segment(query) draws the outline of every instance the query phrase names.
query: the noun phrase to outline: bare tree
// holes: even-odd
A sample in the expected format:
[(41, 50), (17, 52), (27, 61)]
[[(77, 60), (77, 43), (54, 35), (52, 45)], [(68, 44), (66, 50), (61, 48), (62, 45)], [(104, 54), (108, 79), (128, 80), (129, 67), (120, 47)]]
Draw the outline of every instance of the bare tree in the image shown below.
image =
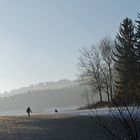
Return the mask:
[(79, 59), (79, 67), (81, 71), (80, 77), (84, 83), (91, 85), (95, 88), (93, 89), (99, 93), (100, 100), (102, 103), (102, 94), (105, 93), (107, 94), (108, 102), (112, 101), (113, 97), (113, 65), (112, 54), (114, 46), (114, 42), (108, 37), (107, 37), (100, 41), (98, 46), (94, 46), (94, 45), (89, 48), (85, 48), (81, 49), (80, 53), (81, 55)]
[(90, 105), (90, 96), (88, 90), (85, 88), (83, 92), (82, 97), (86, 99), (87, 103), (88, 108)]
[(96, 46), (92, 46), (89, 48), (84, 48), (80, 51), (81, 55), (79, 59), (79, 65), (78, 65), (81, 72), (80, 75), (80, 77), (85, 84), (93, 85), (91, 86), (96, 89), (97, 89), (97, 90), (99, 94), (100, 99), (101, 103), (103, 101), (102, 94), (102, 88), (103, 82), (102, 84), (101, 65), (101, 57), (99, 51)]
[(102, 117), (98, 115), (97, 116), (97, 123), (103, 127), (108, 133), (109, 134), (111, 135), (113, 140), (139, 140), (140, 135), (139, 131), (138, 131), (140, 127), (139, 128), (140, 120), (139, 115), (140, 111), (139, 107), (128, 107), (121, 98), (119, 100), (123, 106), (119, 106), (118, 104), (119, 103), (115, 101), (117, 100), (113, 100), (113, 102), (115, 106), (114, 108), (110, 108), (110, 110), (107, 116)]
[(110, 39), (112, 38), (106, 37), (105, 38), (101, 40), (99, 46), (100, 52), (102, 56), (102, 60), (104, 64), (104, 69), (103, 67), (102, 72), (104, 77), (104, 81), (105, 89), (104, 87), (106, 94), (107, 92), (108, 97), (108, 101), (112, 100), (110, 101), (112, 101), (113, 97), (113, 62), (112, 57), (114, 45), (114, 42)]

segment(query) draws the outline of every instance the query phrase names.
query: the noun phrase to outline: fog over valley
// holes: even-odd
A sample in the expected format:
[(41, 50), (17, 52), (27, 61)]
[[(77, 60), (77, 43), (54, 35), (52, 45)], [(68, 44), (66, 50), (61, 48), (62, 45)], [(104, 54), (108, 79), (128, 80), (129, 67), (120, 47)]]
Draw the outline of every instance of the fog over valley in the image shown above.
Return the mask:
[[(92, 94), (92, 90), (87, 86), (82, 86), (77, 82), (79, 81), (72, 81), (64, 79), (56, 82), (51, 82), (41, 83), (34, 85), (28, 86), (30, 87), (25, 87), (15, 90), (13, 90), (2, 95), (1, 94), (0, 103), (0, 111), (18, 110), (22, 110), (26, 109), (27, 106), (30, 106), (32, 109), (34, 113), (40, 113), (47, 109), (52, 108), (64, 107), (77, 106), (85, 106), (87, 103), (87, 101), (85, 97), (84, 98), (85, 90), (86, 90)], [(94, 98), (95, 102), (97, 98), (99, 98), (95, 96)]]

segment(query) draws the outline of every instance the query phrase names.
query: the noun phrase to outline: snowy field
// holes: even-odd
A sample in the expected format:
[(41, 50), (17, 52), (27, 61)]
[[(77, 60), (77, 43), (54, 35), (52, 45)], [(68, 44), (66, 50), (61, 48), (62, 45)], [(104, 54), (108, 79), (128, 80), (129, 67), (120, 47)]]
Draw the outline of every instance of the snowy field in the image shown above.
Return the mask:
[[(76, 106), (71, 106), (69, 107), (64, 107), (52, 108), (46, 109), (40, 112), (36, 112), (33, 110), (31, 111), (33, 111), (32, 115), (43, 114), (55, 115), (59, 114), (59, 115), (61, 114), (73, 116), (97, 116), (95, 115), (104, 116), (112, 116), (110, 115), (120, 116), (120, 115), (119, 111), (120, 111), (126, 116), (131, 114), (132, 116), (139, 115), (140, 117), (140, 109), (137, 107), (131, 107), (127, 108), (123, 107), (120, 107), (118, 111), (118, 109), (114, 108), (108, 108), (108, 107), (97, 109), (91, 109), (93, 110), (89, 109), (81, 110), (77, 109), (80, 107)], [(20, 116), (27, 115), (26, 113), (26, 109), (21, 109), (23, 110), (14, 110), (10, 111), (0, 112), (0, 116)], [(59, 110), (58, 111), (58, 113), (55, 112), (55, 109)]]

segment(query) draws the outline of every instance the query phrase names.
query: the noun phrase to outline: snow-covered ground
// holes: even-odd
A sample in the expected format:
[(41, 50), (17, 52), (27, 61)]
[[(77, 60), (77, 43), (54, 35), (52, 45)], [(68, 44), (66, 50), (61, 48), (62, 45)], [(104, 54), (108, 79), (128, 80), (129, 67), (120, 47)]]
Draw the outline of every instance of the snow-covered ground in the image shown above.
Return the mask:
[(107, 108), (94, 109), (78, 110), (79, 109), (71, 110), (65, 110), (60, 112), (60, 114), (64, 114), (78, 116), (97, 116), (97, 115), (101, 116), (120, 117), (124, 116), (127, 117), (127, 116), (130, 117), (130, 116), (135, 117), (137, 116), (138, 118), (140, 115), (140, 108), (136, 107), (127, 107), (129, 108), (123, 107), (115, 108), (111, 108), (105, 107)]
[(102, 109), (98, 109), (94, 110), (96, 109), (89, 110), (91, 109), (81, 110), (68, 110), (60, 112), (61, 113), (69, 115), (82, 116), (90, 116), (103, 115), (108, 115), (109, 111), (109, 109), (107, 108), (100, 108)]
[[(108, 108), (108, 107), (97, 109), (91, 109), (93, 110), (89, 109), (81, 110), (77, 109), (80, 107), (76, 106), (72, 106), (68, 107), (60, 107), (54, 108), (56, 107), (52, 108), (46, 109), (40, 112), (36, 112), (33, 110), (32, 109), (33, 113), (31, 114), (54, 114), (52, 115), (62, 114), (76, 116), (98, 116), (96, 115), (103, 116), (112, 116), (112, 115), (117, 117), (120, 116), (120, 112), (122, 112), (122, 114), (126, 116), (130, 116), (131, 113), (132, 116), (139, 115), (140, 117), (140, 109), (137, 107), (131, 107), (127, 108), (123, 107), (120, 107), (119, 110), (115, 108)], [(10, 111), (0, 112), (0, 116), (13, 116), (17, 115), (15, 116), (27, 115), (26, 113), (26, 109), (24, 110), (16, 110)], [(55, 112), (55, 109), (59, 110), (58, 111), (58, 113)]]

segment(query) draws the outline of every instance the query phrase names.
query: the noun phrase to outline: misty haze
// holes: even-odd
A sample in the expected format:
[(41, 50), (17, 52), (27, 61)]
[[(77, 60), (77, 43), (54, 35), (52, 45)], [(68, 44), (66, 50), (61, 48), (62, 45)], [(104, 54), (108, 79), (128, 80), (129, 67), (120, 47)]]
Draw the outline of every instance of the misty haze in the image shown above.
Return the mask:
[[(87, 105), (87, 100), (83, 96), (86, 88), (88, 91), (88, 92), (92, 93), (92, 91), (90, 87), (86, 86), (81, 86), (78, 81), (72, 81), (64, 79), (56, 82), (51, 82), (41, 83), (27, 87), (23, 87), (19, 89), (8, 92), (1, 95), (0, 102), (0, 111), (14, 111), (15, 113), (17, 109), (17, 115), (19, 110), (20, 114), (22, 110), (23, 114), (25, 113), (25, 110), (28, 105), (31, 106), (34, 113), (44, 113), (47, 109), (54, 108), (69, 107), (69, 109), (75, 107), (75, 109)], [(13, 113), (9, 112), (10, 114), (8, 115), (13, 115), (11, 114)], [(98, 98), (97, 96), (95, 99)]]
[(0, 140), (93, 140), (140, 140), (140, 0), (122, 0), (70, 0), (0, 0)]

